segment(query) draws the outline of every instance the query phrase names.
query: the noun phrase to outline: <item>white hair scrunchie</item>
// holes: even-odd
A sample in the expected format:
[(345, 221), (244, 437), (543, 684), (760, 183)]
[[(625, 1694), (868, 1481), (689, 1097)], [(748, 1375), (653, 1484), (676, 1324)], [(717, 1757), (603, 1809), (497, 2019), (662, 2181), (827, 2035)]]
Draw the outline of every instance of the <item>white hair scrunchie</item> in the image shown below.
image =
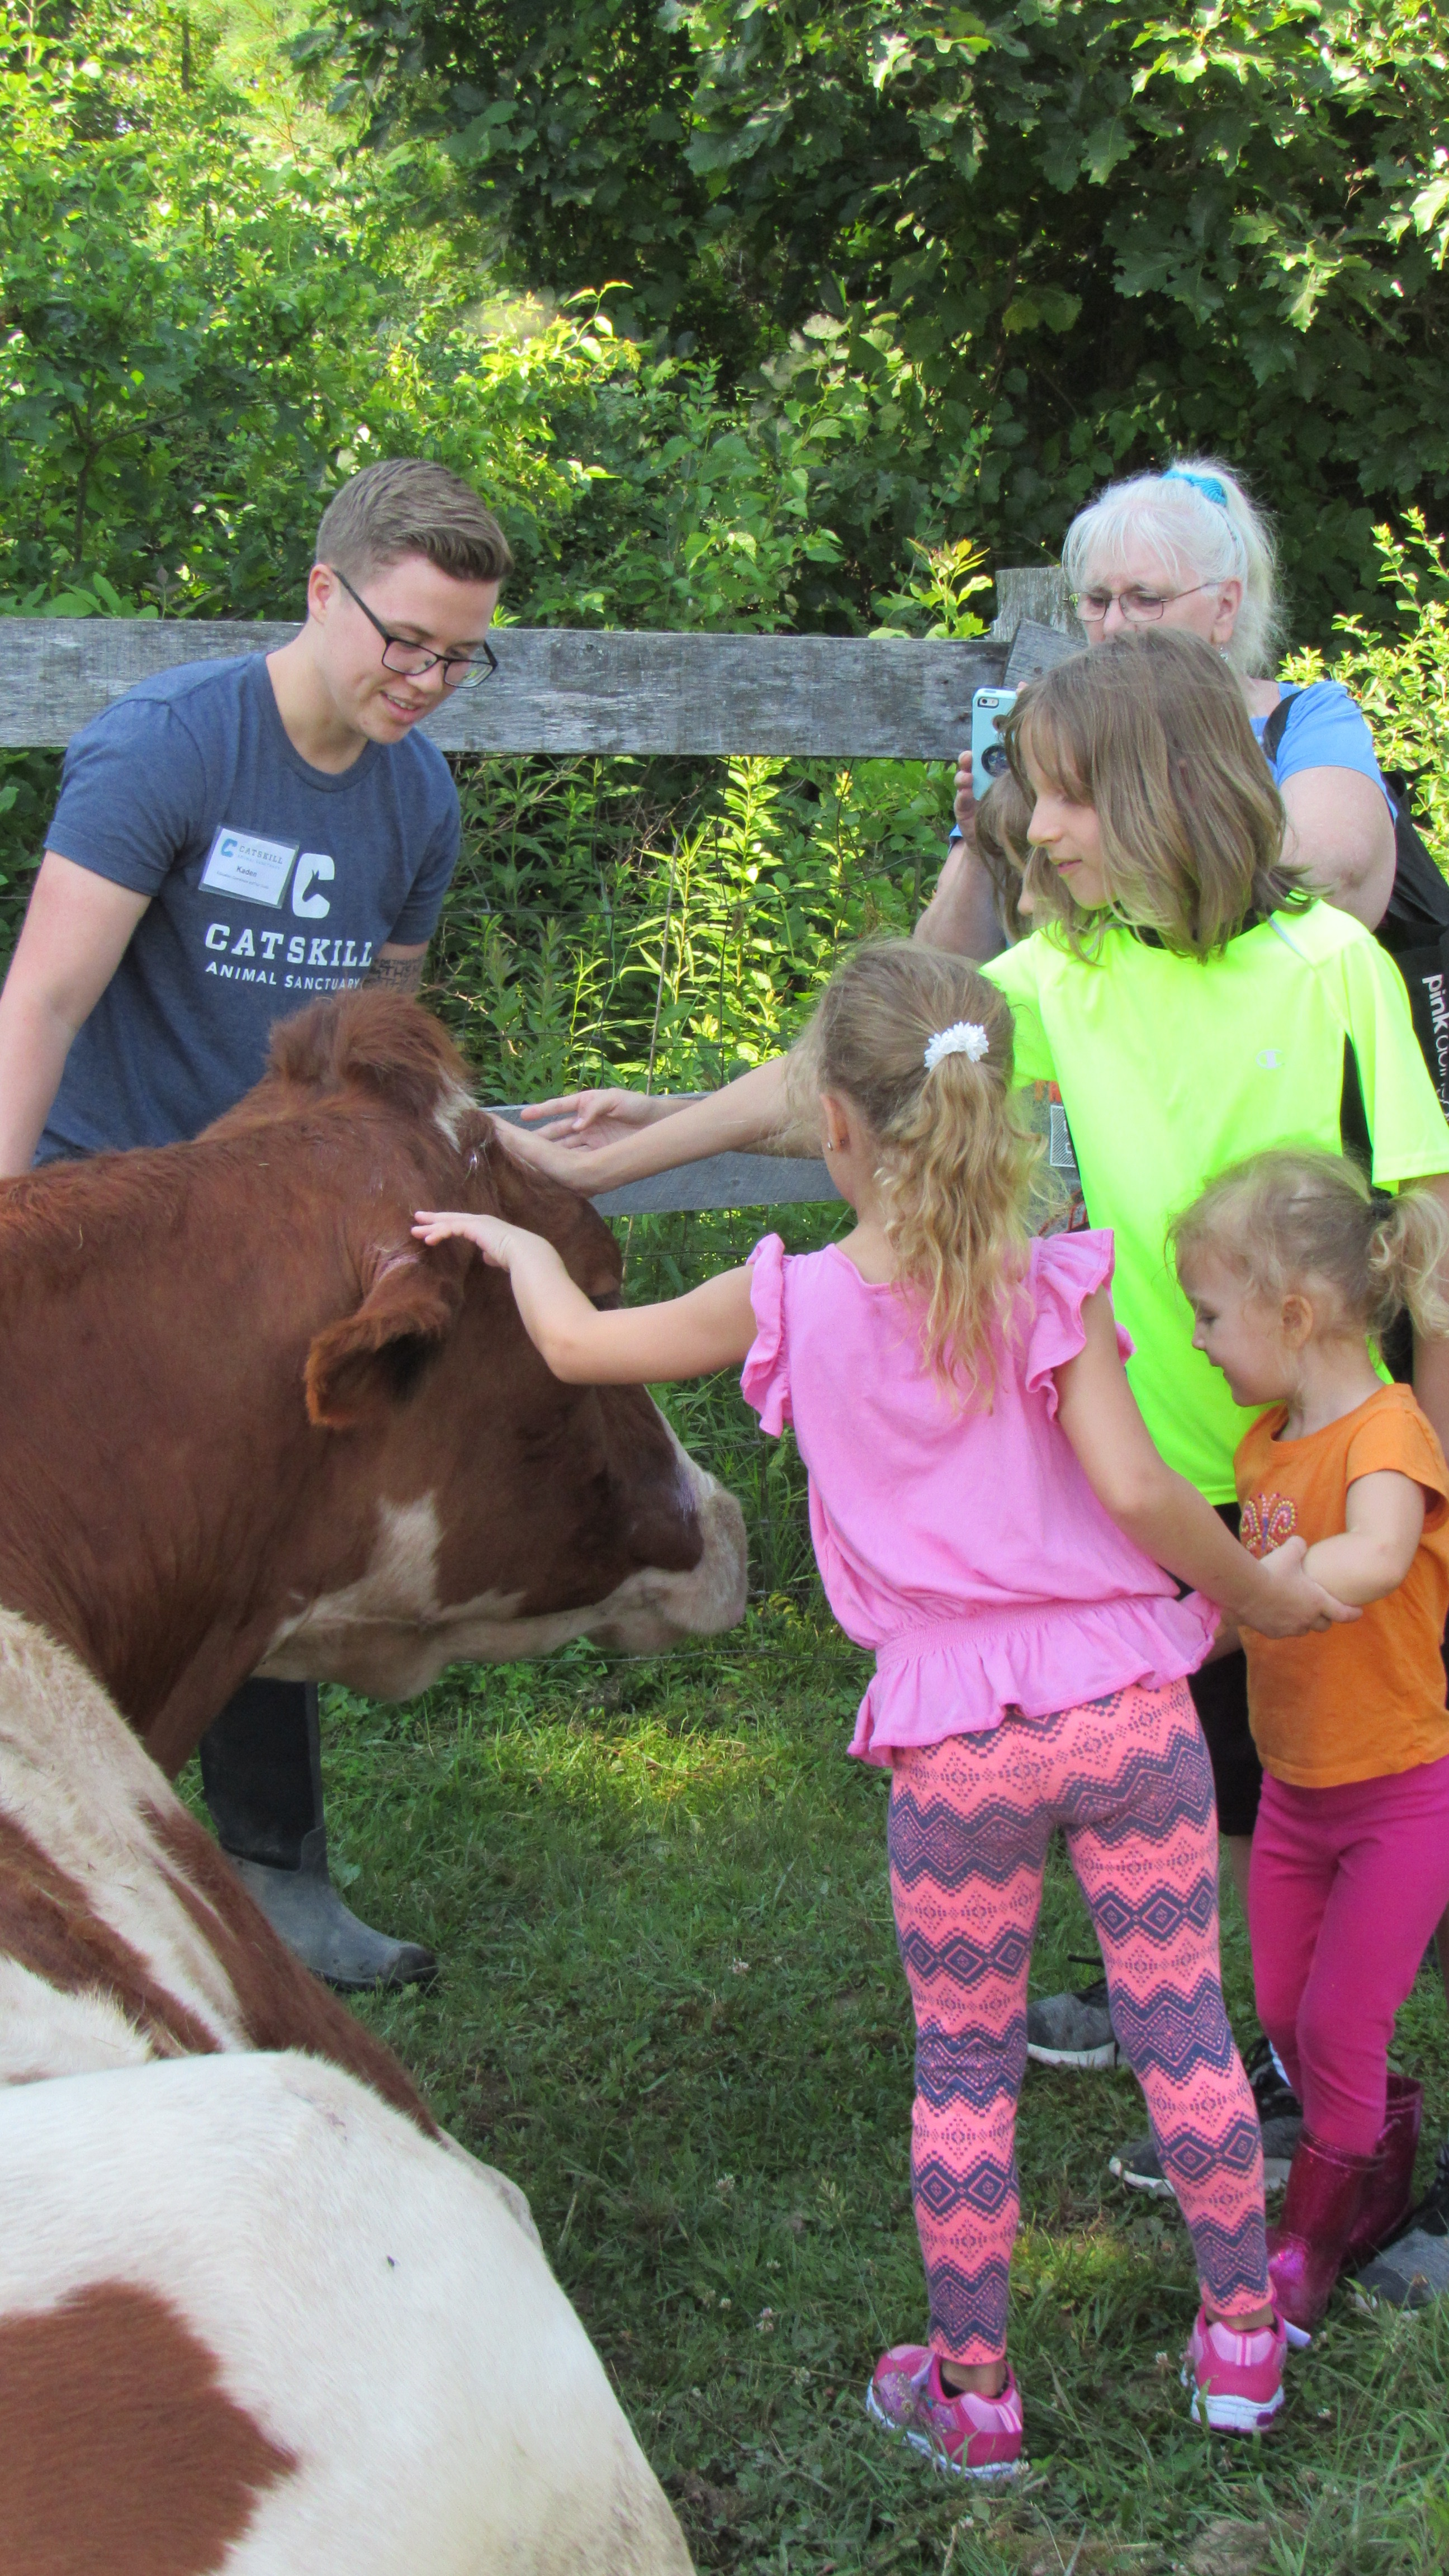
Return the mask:
[(946, 1057), (963, 1052), (972, 1062), (980, 1062), (989, 1053), (989, 1039), (987, 1031), (981, 1024), (962, 1021), (930, 1036), (924, 1051), (924, 1064), (927, 1072), (932, 1071)]

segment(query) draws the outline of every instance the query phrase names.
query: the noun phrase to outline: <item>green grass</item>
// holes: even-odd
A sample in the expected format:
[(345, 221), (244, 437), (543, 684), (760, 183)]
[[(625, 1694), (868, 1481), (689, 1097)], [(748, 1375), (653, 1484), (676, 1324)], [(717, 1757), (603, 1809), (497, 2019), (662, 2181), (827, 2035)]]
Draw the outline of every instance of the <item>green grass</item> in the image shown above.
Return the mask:
[[(892, 1932), (884, 1847), (887, 1778), (844, 1757), (868, 1665), (829, 1621), (813, 1571), (794, 1442), (768, 1442), (728, 1378), (669, 1391), (680, 1434), (745, 1504), (756, 1598), (740, 1630), (665, 1658), (612, 1659), (580, 1644), (542, 1664), (456, 1673), (403, 1709), (327, 1692), (323, 1745), (334, 1868), (364, 1918), (434, 1945), (445, 1965), (437, 1989), (364, 2005), (455, 2135), (526, 2188), (548, 2253), (678, 2509), (700, 2568), (748, 2576), (1068, 2576), (1386, 2576), (1449, 2569), (1449, 2304), (1418, 2317), (1364, 2317), (1341, 2293), (1311, 2354), (1295, 2357), (1282, 2428), (1260, 2443), (1213, 2440), (1190, 2425), (1176, 2367), (1197, 2301), (1186, 2236), (1173, 2208), (1120, 2191), (1105, 2170), (1112, 2149), (1146, 2125), (1132, 2078), (1028, 2072), (1017, 2131), (1024, 2218), (1014, 2267), (1011, 2348), (1026, 2400), (1030, 2473), (1006, 2491), (962, 2490), (867, 2425), (862, 2392), (880, 2348), (924, 2332), (924, 2286), (908, 2191), (913, 2026)], [(639, 1221), (628, 1230), (627, 1294), (657, 1298), (741, 1258), (770, 1220), (760, 1211)], [(1449, 2122), (1449, 2026), (1439, 1983), (1424, 1976), (1400, 2019), (1396, 2061), (1427, 2084), (1424, 2176)], [(1085, 1981), (1093, 1936), (1069, 1869), (1053, 1858), (1032, 1971), (1033, 1993)], [(1227, 1893), (1224, 1977), (1238, 2030), (1254, 2036), (1246, 1931)], [(828, 1208), (786, 1212), (791, 1247), (805, 1250), (850, 1221)]]
[[(1449, 2565), (1449, 2314), (1376, 2321), (1339, 2296), (1322, 2342), (1294, 2361), (1287, 2421), (1269, 2440), (1226, 2444), (1190, 2426), (1176, 2368), (1196, 2297), (1177, 2213), (1117, 2191), (1104, 2170), (1111, 2148), (1143, 2125), (1132, 2079), (1028, 2073), (1018, 2130), (1025, 2216), (1013, 2276), (1012, 2351), (1025, 2393), (1031, 2473), (1007, 2492), (962, 2491), (867, 2426), (861, 2396), (878, 2349), (924, 2328), (923, 2284), (908, 2192), (912, 2024), (891, 1930), (883, 1841), (887, 1780), (843, 1756), (866, 1663), (837, 1635), (809, 1583), (756, 1607), (735, 1635), (667, 1658), (612, 1662), (581, 1645), (542, 1665), (456, 1675), (402, 1710), (329, 1692), (324, 1728), (333, 1849), (350, 1898), (371, 1921), (435, 1944), (446, 1966), (436, 1991), (368, 2004), (367, 2017), (411, 2066), (454, 2134), (526, 2187), (548, 2252), (679, 2511), (701, 2568), (837, 2576), (858, 2570), (985, 2576), (987, 2570), (1354, 2576)], [(1427, 2080), (1432, 2140), (1449, 2124), (1449, 2061), (1443, 1996), (1424, 1978), (1400, 2022), (1398, 2061)], [(1074, 1883), (1063, 1865), (1050, 1875), (1032, 1989), (1079, 1981), (1068, 1955), (1092, 1946)], [(1233, 1912), (1226, 1941), (1230, 2002), (1248, 2028), (1246, 1939)]]

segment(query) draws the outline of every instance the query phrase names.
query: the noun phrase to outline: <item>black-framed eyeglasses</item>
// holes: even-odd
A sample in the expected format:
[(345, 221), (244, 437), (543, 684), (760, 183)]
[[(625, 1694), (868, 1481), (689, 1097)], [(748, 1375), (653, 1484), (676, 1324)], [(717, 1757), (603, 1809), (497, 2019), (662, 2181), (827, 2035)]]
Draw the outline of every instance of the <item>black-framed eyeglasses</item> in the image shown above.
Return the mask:
[(419, 678), (441, 663), (444, 686), (451, 690), (477, 687), (496, 674), (499, 664), (485, 639), (475, 655), (441, 655), (389, 632), (339, 568), (327, 566), (383, 640), (382, 666), (398, 675)]

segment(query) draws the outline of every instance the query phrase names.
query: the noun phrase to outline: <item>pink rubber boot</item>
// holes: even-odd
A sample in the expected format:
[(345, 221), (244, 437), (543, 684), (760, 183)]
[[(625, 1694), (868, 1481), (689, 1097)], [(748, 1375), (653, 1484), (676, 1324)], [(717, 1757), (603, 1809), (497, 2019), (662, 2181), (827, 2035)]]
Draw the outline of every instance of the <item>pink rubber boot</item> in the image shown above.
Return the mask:
[(1316, 2139), (1305, 2125), (1291, 2164), (1280, 2222), (1267, 2230), (1271, 2296), (1285, 2324), (1289, 2343), (1300, 2348), (1307, 2345), (1326, 2312), (1375, 2163), (1374, 2155), (1352, 2155)]
[(1413, 2202), (1412, 2182), (1422, 2119), (1423, 2088), (1416, 2080), (1389, 2071), (1385, 2123), (1377, 2144), (1365, 2193), (1346, 2250), (1346, 2262), (1357, 2263), (1370, 2258), (1395, 2235)]

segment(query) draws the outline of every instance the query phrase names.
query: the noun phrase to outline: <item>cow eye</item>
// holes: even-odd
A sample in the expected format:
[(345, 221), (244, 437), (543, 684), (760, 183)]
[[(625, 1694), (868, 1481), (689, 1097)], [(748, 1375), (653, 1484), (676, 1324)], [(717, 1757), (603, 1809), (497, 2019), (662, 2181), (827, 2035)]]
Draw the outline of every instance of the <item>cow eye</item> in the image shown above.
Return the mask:
[(604, 1293), (591, 1296), (590, 1303), (600, 1312), (618, 1311), (622, 1306), (622, 1293), (618, 1290), (611, 1290)]

